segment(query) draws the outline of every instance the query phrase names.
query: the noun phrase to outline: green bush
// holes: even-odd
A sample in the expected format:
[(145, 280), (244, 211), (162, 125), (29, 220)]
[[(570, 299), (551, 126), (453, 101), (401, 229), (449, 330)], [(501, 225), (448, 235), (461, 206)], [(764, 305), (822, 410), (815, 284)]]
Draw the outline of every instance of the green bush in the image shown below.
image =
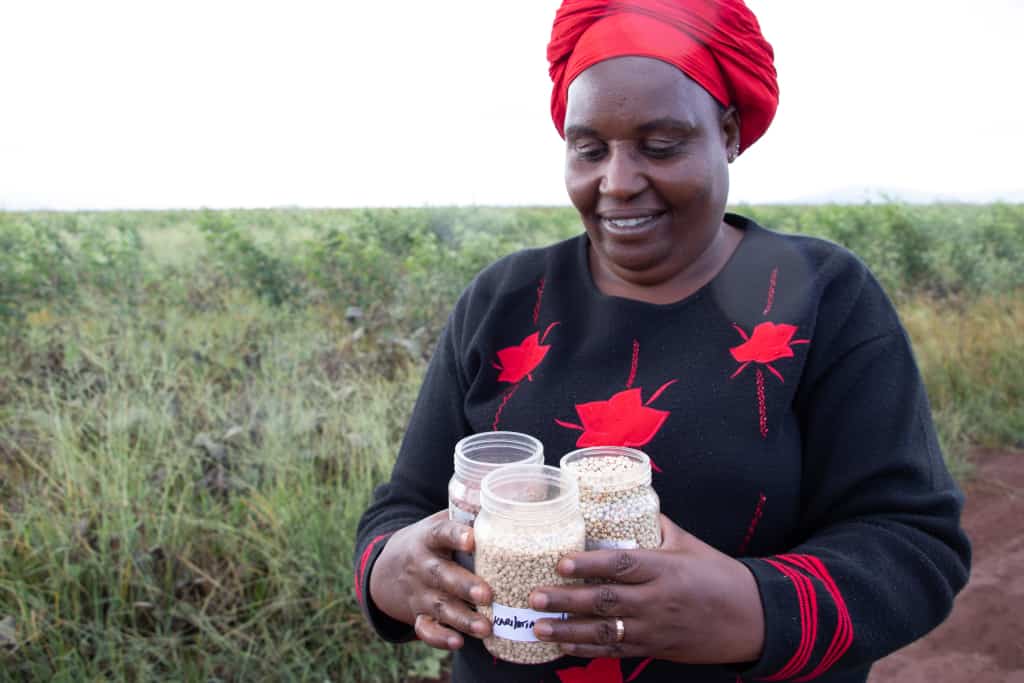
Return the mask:
[(268, 253), (227, 214), (207, 210), (201, 213), (198, 220), (199, 228), (206, 238), (210, 251), (228, 276), (237, 275), (259, 297), (275, 305), (281, 305), (298, 297), (301, 292), (300, 282), (292, 265), (285, 256), (278, 253)]
[(1003, 204), (981, 205), (935, 205), (915, 206), (891, 203), (859, 205), (737, 207), (741, 211), (770, 228), (824, 237), (843, 245), (855, 252), (868, 264), (891, 294), (902, 296), (927, 293), (938, 296), (990, 294), (1024, 287), (1024, 206)]

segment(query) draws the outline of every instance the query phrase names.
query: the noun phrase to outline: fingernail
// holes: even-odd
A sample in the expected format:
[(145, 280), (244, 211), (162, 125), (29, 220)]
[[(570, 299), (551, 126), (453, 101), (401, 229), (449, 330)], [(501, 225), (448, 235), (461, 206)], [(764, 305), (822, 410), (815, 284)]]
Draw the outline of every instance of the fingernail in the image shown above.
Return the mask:
[(450, 636), (447, 640), (447, 644), (450, 649), (458, 649), (460, 645), (460, 639), (455, 636)]
[(471, 628), (477, 634), (482, 636), (486, 633), (487, 627), (487, 622), (480, 620), (475, 620), (472, 624)]
[(562, 643), (559, 646), (562, 652), (566, 654), (572, 654), (576, 649), (574, 644)]
[(540, 622), (535, 625), (534, 630), (536, 635), (543, 638), (550, 637), (553, 633), (553, 629), (551, 625), (545, 622)]
[(575, 564), (573, 560), (567, 559), (563, 559), (559, 565), (559, 570), (562, 574), (567, 575), (572, 574), (575, 569)]
[(460, 544), (464, 546), (468, 543), (469, 537), (469, 532), (467, 531), (468, 532), (463, 532), (460, 536)]
[(485, 596), (485, 592), (482, 586), (476, 585), (470, 589), (470, 595), (472, 599), (475, 604), (483, 604)]
[(534, 609), (541, 610), (547, 607), (549, 603), (549, 599), (547, 595), (542, 593), (535, 593), (531, 599), (531, 602)]

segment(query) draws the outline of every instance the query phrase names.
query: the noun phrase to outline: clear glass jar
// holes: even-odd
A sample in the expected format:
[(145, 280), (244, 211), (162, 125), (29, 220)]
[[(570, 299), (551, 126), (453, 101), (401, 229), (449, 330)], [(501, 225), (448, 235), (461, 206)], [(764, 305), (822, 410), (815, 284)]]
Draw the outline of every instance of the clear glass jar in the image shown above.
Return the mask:
[[(449, 519), (472, 526), (480, 509), (480, 492), (481, 482), (485, 475), (499, 468), (512, 464), (543, 464), (543, 446), (539, 440), (527, 434), (508, 431), (494, 431), (471, 435), (459, 440), (454, 449), (454, 473), (448, 484)], [(472, 571), (474, 567), (472, 555), (458, 551), (454, 556), (458, 563)]]
[(580, 449), (566, 454), (560, 461), (561, 468), (571, 474), (577, 481), (581, 510), (586, 523), (587, 537), (586, 550), (609, 549), (655, 549), (661, 545), (660, 514), (660, 501), (651, 484), (651, 467), (649, 457), (641, 450), (617, 446), (599, 446)]
[(538, 641), (533, 632), (534, 621), (543, 618), (565, 619), (567, 614), (535, 611), (529, 608), (528, 596), (536, 587), (562, 585), (578, 582), (561, 576), (556, 571), (557, 562), (566, 554), (583, 550), (585, 546), (585, 524), (580, 511), (577, 487), (573, 478), (557, 468), (543, 465), (513, 465), (494, 471), (483, 479), (481, 491), (481, 510), (475, 524), (476, 556), (476, 573), (493, 588), (492, 605), (479, 607), (478, 611), (492, 623), (493, 635), (482, 642), (492, 655), (506, 661), (525, 664), (537, 664), (555, 660), (563, 655), (556, 644)]

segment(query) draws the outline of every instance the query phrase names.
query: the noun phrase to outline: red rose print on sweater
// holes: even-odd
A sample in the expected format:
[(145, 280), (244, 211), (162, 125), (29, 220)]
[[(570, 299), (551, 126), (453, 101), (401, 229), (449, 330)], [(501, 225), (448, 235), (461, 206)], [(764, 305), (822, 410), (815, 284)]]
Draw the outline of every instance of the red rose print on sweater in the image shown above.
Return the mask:
[[(793, 339), (798, 329), (795, 325), (767, 321), (757, 324), (750, 335), (738, 325), (733, 323), (734, 328), (742, 338), (743, 343), (729, 349), (733, 359), (742, 364), (731, 374), (730, 379), (736, 378), (752, 363), (762, 365), (770, 371), (780, 382), (784, 382), (783, 376), (771, 363), (778, 360), (794, 357), (793, 345), (810, 343), (810, 339)], [(765, 381), (761, 367), (755, 369), (755, 381), (758, 410), (759, 430), (762, 438), (767, 438), (768, 432)], [(778, 273), (777, 267), (771, 272), (767, 302), (762, 314), (766, 316), (770, 313), (774, 302)]]
[[(560, 323), (556, 321), (549, 324), (542, 334), (536, 331), (528, 335), (518, 344), (502, 348), (496, 352), (497, 360), (490, 363), (499, 373), (496, 380), (513, 385), (504, 394), (495, 414), (491, 429), (498, 430), (503, 412), (524, 379), (533, 381), (533, 373), (546, 356), (550, 348), (550, 344), (544, 344), (549, 332)], [(532, 314), (533, 326), (538, 325), (544, 290), (544, 278), (538, 284), (535, 303)]]
[(590, 661), (586, 666), (569, 668), (556, 671), (560, 683), (624, 683), (628, 683), (635, 680), (639, 674), (652, 662), (651, 658), (643, 660), (628, 678), (624, 679), (621, 669), (621, 660), (612, 658), (598, 658)]
[[(649, 407), (666, 389), (678, 380), (673, 379), (660, 386), (646, 401), (642, 401), (642, 387), (631, 388), (635, 375), (640, 343), (634, 340), (633, 361), (626, 389), (615, 394), (606, 400), (576, 404), (575, 408), (581, 424), (555, 419), (557, 425), (582, 432), (576, 443), (577, 448), (596, 446), (621, 446), (641, 448), (653, 439), (669, 416), (670, 412)], [(660, 472), (660, 468), (652, 461), (652, 468)]]
[(583, 431), (576, 444), (580, 448), (594, 446), (617, 446), (642, 447), (651, 441), (671, 413), (648, 407), (667, 387), (677, 380), (672, 380), (661, 387), (645, 404), (641, 402), (641, 387), (620, 391), (607, 400), (577, 404), (576, 409), (582, 425), (556, 420), (560, 426)]
[(732, 374), (731, 378), (736, 377), (751, 363), (764, 364), (780, 381), (784, 381), (781, 374), (770, 364), (772, 361), (795, 356), (790, 344), (807, 344), (810, 340), (791, 340), (797, 330), (797, 326), (764, 322), (755, 327), (752, 335), (748, 336), (742, 328), (734, 324), (734, 327), (744, 339), (743, 343), (730, 349), (730, 353), (736, 361), (743, 364)]
[[(498, 361), (491, 364), (500, 371), (498, 381), (515, 384), (526, 378), (532, 382), (532, 373), (546, 355), (551, 346), (542, 344), (543, 339), (538, 331), (526, 336), (519, 345), (508, 347), (497, 351)], [(559, 323), (552, 323), (544, 333), (545, 338), (552, 327)]]
[(623, 683), (623, 677), (618, 659), (609, 658), (593, 659), (586, 667), (574, 667), (555, 671), (561, 683)]

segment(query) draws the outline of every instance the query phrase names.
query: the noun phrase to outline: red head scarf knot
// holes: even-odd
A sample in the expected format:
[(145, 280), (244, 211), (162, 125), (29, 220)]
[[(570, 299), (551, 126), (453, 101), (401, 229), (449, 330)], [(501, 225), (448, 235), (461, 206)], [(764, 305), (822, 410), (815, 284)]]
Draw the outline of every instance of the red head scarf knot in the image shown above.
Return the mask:
[(556, 127), (563, 138), (567, 90), (572, 81), (585, 69), (600, 61), (619, 56), (647, 56), (673, 64), (701, 86), (724, 106), (734, 106), (739, 113), (741, 150), (750, 146), (766, 131), (774, 116), (778, 102), (778, 89), (772, 48), (762, 35), (756, 18), (742, 0), (564, 0), (556, 15), (547, 52), (553, 86), (550, 110)]

